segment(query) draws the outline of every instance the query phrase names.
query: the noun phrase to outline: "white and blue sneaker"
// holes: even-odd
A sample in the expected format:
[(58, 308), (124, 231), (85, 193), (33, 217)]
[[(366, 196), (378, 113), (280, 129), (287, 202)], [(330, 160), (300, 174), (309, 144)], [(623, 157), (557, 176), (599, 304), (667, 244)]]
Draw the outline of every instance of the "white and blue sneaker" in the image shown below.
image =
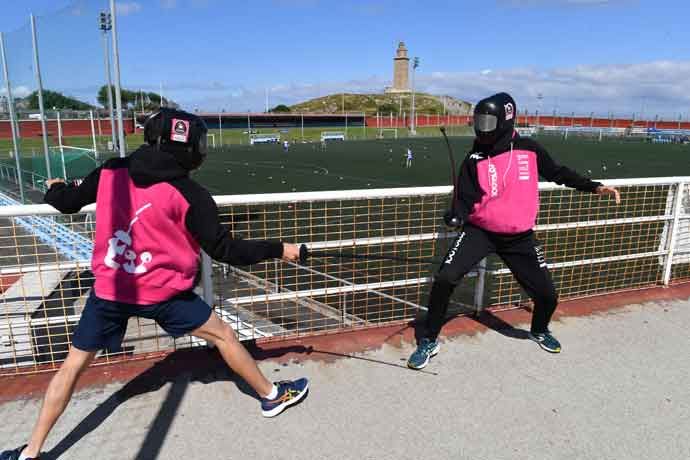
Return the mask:
[(543, 333), (529, 333), (529, 338), (539, 344), (540, 347), (548, 352), (553, 353), (561, 353), (561, 345), (557, 339), (552, 335), (550, 331), (547, 331)]
[(261, 398), (262, 414), (265, 417), (275, 417), (285, 410), (286, 408), (299, 402), (307, 395), (309, 388), (309, 382), (305, 377), (294, 381), (284, 381), (273, 383), (277, 386), (278, 394), (274, 399)]
[(432, 357), (438, 354), (440, 350), (440, 344), (436, 341), (432, 341), (428, 338), (424, 338), (419, 343), (416, 349), (409, 358), (407, 362), (407, 366), (412, 369), (418, 370), (426, 367)]

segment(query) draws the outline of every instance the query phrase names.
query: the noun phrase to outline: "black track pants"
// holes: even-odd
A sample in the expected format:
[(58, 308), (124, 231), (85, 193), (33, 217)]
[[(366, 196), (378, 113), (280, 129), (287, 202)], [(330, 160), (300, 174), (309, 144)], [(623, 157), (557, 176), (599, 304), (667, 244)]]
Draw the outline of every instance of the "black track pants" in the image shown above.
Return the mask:
[(434, 279), (429, 300), (429, 311), (427, 316), (425, 336), (433, 340), (437, 338), (445, 321), (450, 295), (465, 275), (482, 259), (493, 252), (500, 256), (518, 282), (534, 302), (534, 310), (532, 318), (531, 333), (546, 332), (552, 315), (557, 305), (557, 294), (543, 254), (543, 250), (536, 240), (532, 231), (514, 235), (501, 235), (485, 231), (475, 226), (465, 225), (462, 231), (452, 244)]

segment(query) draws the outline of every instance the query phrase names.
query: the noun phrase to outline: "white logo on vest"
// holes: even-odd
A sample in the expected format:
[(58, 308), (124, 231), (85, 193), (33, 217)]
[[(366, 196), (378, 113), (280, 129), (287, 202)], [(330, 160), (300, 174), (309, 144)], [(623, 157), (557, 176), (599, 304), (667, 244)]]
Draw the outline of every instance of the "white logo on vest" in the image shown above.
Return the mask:
[(489, 164), (488, 171), (489, 175), (490, 191), (490, 197), (494, 197), (498, 196), (498, 191), (497, 172), (496, 168), (494, 164)]
[[(138, 210), (130, 223), (127, 231), (120, 230), (116, 230), (113, 237), (108, 240), (108, 248), (107, 253), (104, 259), (104, 264), (110, 268), (116, 270), (121, 269), (130, 274), (139, 274), (147, 272), (146, 264), (150, 263), (153, 258), (152, 253), (145, 251), (138, 255), (134, 250), (130, 249), (132, 245), (131, 231), (133, 226), (139, 219), (139, 214), (151, 206), (149, 202)], [(121, 263), (115, 260), (119, 256), (123, 257), (125, 261)], [(136, 264), (137, 256), (140, 260), (140, 264)]]

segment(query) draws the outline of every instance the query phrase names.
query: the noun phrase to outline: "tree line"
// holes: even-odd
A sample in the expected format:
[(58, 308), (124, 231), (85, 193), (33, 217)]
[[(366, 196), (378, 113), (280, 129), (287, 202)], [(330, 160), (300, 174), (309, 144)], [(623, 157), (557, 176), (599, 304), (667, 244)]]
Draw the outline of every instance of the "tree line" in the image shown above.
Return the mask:
[[(173, 108), (180, 108), (177, 103), (154, 92), (147, 92), (122, 89), (121, 94), (123, 109), (149, 112), (157, 110), (162, 106)], [(67, 96), (59, 92), (43, 89), (43, 99), (45, 110), (90, 110), (99, 108), (73, 97)], [(23, 106), (30, 110), (39, 110), (39, 104), (38, 91), (34, 91), (25, 98), (22, 105), (18, 99), (17, 106)], [(97, 100), (103, 107), (108, 108), (108, 89), (107, 85), (103, 85), (98, 91)], [(111, 86), (111, 93), (113, 97), (113, 104), (115, 100), (115, 89)]]

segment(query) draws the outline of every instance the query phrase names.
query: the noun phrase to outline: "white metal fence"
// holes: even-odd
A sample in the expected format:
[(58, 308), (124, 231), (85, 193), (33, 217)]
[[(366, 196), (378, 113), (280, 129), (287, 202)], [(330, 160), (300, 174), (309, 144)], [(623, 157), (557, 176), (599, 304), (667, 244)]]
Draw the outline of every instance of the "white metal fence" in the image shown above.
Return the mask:
[[(222, 220), (235, 235), (251, 239), (273, 239), (306, 244), (314, 251), (350, 251), (368, 258), (356, 259), (317, 257), (304, 264), (269, 261), (249, 267), (231, 267), (203, 258), (199, 291), (243, 339), (273, 340), (299, 335), (339, 331), (411, 320), (424, 308), (433, 271), (454, 235), (441, 226), (451, 189), (447, 187), (410, 188), (229, 196), (216, 197)], [(551, 184), (541, 184), (541, 209), (536, 230), (543, 244), (562, 299), (579, 297), (690, 280), (690, 177), (606, 181), (621, 188), (623, 203), (617, 206), (611, 199), (573, 191)], [(89, 207), (75, 215), (63, 216), (47, 205), (0, 206), (0, 373), (36, 372), (54, 368), (65, 357), (71, 336), (93, 283), (89, 257), (94, 234), (94, 207)], [(523, 305), (527, 299), (498, 259), (490, 257), (457, 288), (452, 307), (457, 313), (485, 307), (510, 308)], [(102, 362), (134, 358), (200, 343), (190, 338), (171, 339), (152, 321), (132, 318), (122, 347), (102, 352)]]

